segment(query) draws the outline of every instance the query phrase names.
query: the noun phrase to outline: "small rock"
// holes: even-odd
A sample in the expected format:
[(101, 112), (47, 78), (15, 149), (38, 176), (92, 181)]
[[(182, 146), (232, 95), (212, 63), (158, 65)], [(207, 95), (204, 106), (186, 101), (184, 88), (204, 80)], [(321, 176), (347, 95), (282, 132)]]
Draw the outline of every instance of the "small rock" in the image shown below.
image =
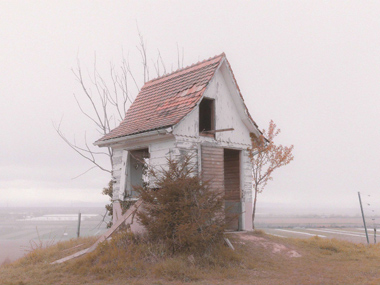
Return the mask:
[(301, 257), (301, 254), (300, 254), (294, 250), (290, 251), (286, 254), (290, 257), (293, 257), (298, 258), (296, 257)]

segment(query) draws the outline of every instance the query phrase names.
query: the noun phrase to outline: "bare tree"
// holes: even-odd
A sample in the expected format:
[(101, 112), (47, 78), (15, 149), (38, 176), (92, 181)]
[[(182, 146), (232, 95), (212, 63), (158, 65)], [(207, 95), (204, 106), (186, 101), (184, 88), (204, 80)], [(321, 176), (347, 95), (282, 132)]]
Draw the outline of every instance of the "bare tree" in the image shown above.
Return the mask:
[(274, 139), (280, 133), (280, 129), (278, 129), (273, 121), (270, 121), (268, 130), (263, 130), (261, 135), (258, 137), (251, 132), (251, 142), (252, 146), (248, 149), (252, 165), (253, 177), (254, 199), (252, 217), (252, 227), (254, 230), (254, 223), (257, 199), (257, 194), (263, 191), (269, 181), (273, 179), (272, 175), (274, 170), (290, 163), (294, 158), (292, 153), (294, 146), (292, 145), (289, 147), (275, 144)]
[[(72, 70), (74, 75), (82, 89), (80, 97), (74, 94), (75, 101), (78, 107), (84, 116), (93, 123), (94, 128), (98, 131), (99, 136), (103, 136), (119, 125), (124, 118), (128, 107), (133, 101), (139, 91), (141, 86), (138, 80), (142, 73), (143, 83), (150, 81), (150, 74), (148, 61), (147, 45), (137, 26), (139, 38), (139, 44), (136, 46), (141, 58), (141, 72), (131, 68), (128, 58), (123, 57), (120, 66), (116, 67), (111, 63), (109, 67), (109, 74), (108, 78), (104, 77), (98, 70), (96, 58), (95, 55), (94, 64), (91, 72), (84, 73), (79, 60), (77, 62), (77, 67)], [(54, 125), (55, 130), (66, 144), (82, 157), (90, 162), (92, 166), (84, 172), (74, 178), (76, 178), (95, 168), (100, 169), (112, 175), (112, 163), (113, 155), (112, 150), (109, 146), (105, 151), (96, 150), (92, 144), (87, 141), (86, 133), (84, 133), (84, 141), (83, 145), (77, 144), (76, 140), (69, 140), (67, 136), (62, 132), (61, 121), (58, 125)], [(158, 49), (156, 59), (151, 61), (158, 77), (166, 74), (167, 70), (159, 50)], [(182, 56), (177, 43), (177, 48), (178, 54), (177, 59), (179, 68), (183, 67), (183, 61), (184, 53), (182, 48)], [(99, 162), (100, 156), (107, 156), (110, 164), (104, 165)]]
[[(83, 92), (81, 94), (83, 100), (79, 100), (77, 95), (73, 94), (78, 107), (84, 116), (93, 123), (94, 128), (96, 129), (100, 136), (107, 134), (121, 122), (125, 115), (128, 104), (132, 103), (134, 98), (133, 93), (130, 89), (130, 85), (134, 85), (135, 92), (139, 92), (139, 87), (134, 77), (127, 60), (122, 61), (120, 68), (116, 69), (114, 65), (110, 64), (109, 71), (110, 76), (107, 81), (100, 73), (99, 74), (95, 58), (92, 72), (85, 78), (83, 74), (83, 70), (78, 59), (77, 68), (73, 72), (75, 77), (79, 83)], [(91, 143), (88, 143), (86, 133), (84, 135), (84, 145), (78, 145), (75, 140), (70, 141), (62, 131), (61, 123), (54, 128), (58, 134), (66, 143), (70, 147), (81, 156), (92, 163), (93, 165), (90, 169), (86, 170), (83, 174), (94, 168), (98, 168), (111, 174), (112, 170), (112, 149), (108, 148), (104, 151), (95, 150)], [(109, 165), (101, 165), (98, 161), (98, 157), (106, 155), (109, 160)], [(84, 98), (86, 103), (82, 103)]]
[[(125, 116), (128, 106), (133, 102), (141, 87), (141, 74), (144, 83), (150, 80), (150, 75), (148, 61), (147, 45), (137, 26), (139, 39), (139, 43), (136, 47), (141, 57), (141, 62), (140, 71), (131, 67), (128, 58), (123, 57), (120, 66), (116, 67), (112, 64), (109, 65), (109, 75), (107, 78), (103, 76), (104, 73), (99, 72), (95, 55), (92, 71), (84, 73), (79, 60), (77, 60), (77, 67), (72, 70), (75, 77), (79, 83), (82, 91), (79, 96), (74, 94), (75, 101), (79, 109), (86, 118), (92, 122), (100, 137), (105, 135), (118, 126)], [(113, 153), (112, 148), (108, 147), (103, 150), (95, 149), (92, 142), (88, 143), (86, 132), (84, 134), (84, 143), (78, 144), (75, 139), (71, 140), (62, 132), (61, 121), (58, 125), (54, 124), (54, 128), (63, 141), (80, 156), (92, 164), (87, 170), (73, 178), (74, 179), (85, 174), (91, 170), (96, 168), (109, 173), (112, 177)], [(167, 70), (159, 50), (158, 49), (156, 60), (152, 60), (153, 66), (156, 72), (157, 77), (165, 75)], [(109, 196), (112, 202), (112, 187), (108, 183), (108, 187), (104, 188), (102, 193)], [(179, 49), (177, 44), (178, 58), (178, 68), (183, 67), (183, 60), (184, 54), (182, 49), (182, 67), (181, 65)], [(105, 206), (107, 210), (112, 217), (112, 203)], [(108, 158), (109, 163), (100, 162), (102, 156)]]

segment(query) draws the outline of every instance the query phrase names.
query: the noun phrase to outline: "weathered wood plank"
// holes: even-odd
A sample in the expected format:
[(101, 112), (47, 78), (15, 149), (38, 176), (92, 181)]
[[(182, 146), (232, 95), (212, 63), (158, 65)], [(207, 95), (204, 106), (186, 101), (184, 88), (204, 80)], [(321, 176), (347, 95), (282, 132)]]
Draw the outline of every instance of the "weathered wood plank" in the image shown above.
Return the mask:
[[(224, 178), (225, 192), (225, 197), (226, 201), (233, 202), (240, 202), (241, 198), (240, 184), (240, 152), (236, 150), (225, 150), (224, 155), (224, 164), (225, 174)], [(237, 227), (238, 222), (234, 216), (234, 221), (232, 227)], [(230, 215), (232, 213), (228, 213), (228, 209), (226, 209), (226, 216)]]
[(139, 199), (131, 208), (127, 210), (124, 214), (107, 232), (100, 236), (98, 240), (90, 247), (66, 257), (55, 261), (50, 264), (57, 264), (62, 263), (80, 256), (91, 252), (95, 250), (99, 243), (100, 243), (104, 241), (110, 237), (121, 225), (125, 223), (125, 221), (135, 213), (141, 205), (143, 200)]
[(211, 189), (213, 189), (217, 191), (224, 190), (224, 167), (223, 148), (206, 146), (202, 145), (201, 147), (202, 161), (202, 173), (203, 179), (209, 181), (209, 185)]

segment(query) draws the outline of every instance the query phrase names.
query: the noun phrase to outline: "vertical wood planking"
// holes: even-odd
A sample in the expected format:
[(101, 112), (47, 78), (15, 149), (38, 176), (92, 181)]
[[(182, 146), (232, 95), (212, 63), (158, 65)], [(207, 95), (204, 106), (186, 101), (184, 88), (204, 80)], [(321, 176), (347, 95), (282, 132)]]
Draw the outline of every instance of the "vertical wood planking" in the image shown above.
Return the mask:
[(224, 152), (224, 184), (225, 190), (226, 200), (237, 202), (240, 202), (241, 198), (240, 189), (240, 151), (236, 150), (225, 149)]
[(215, 147), (203, 145), (201, 147), (202, 156), (201, 160), (202, 170), (202, 176), (205, 181), (210, 181), (210, 185), (211, 189), (218, 190), (224, 190), (224, 153), (223, 148), (219, 147)]

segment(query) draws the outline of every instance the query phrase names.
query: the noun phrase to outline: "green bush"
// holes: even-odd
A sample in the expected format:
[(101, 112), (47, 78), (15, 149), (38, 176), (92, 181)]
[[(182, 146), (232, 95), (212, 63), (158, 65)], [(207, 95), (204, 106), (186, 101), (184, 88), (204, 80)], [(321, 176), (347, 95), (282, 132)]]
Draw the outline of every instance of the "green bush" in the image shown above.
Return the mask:
[(200, 177), (194, 173), (191, 163), (191, 156), (185, 156), (180, 160), (168, 159), (168, 166), (166, 170), (162, 170), (157, 172), (151, 170), (150, 174), (154, 179), (154, 189), (151, 184), (144, 187), (135, 188), (140, 194), (143, 201), (143, 211), (140, 211), (137, 215), (139, 221), (147, 230), (148, 238), (153, 241), (162, 241), (173, 253), (178, 252), (204, 253), (211, 251), (214, 245), (218, 245), (223, 242), (223, 233), (225, 228), (224, 211), (224, 197), (222, 191), (217, 191), (210, 189), (208, 181), (202, 181)]

